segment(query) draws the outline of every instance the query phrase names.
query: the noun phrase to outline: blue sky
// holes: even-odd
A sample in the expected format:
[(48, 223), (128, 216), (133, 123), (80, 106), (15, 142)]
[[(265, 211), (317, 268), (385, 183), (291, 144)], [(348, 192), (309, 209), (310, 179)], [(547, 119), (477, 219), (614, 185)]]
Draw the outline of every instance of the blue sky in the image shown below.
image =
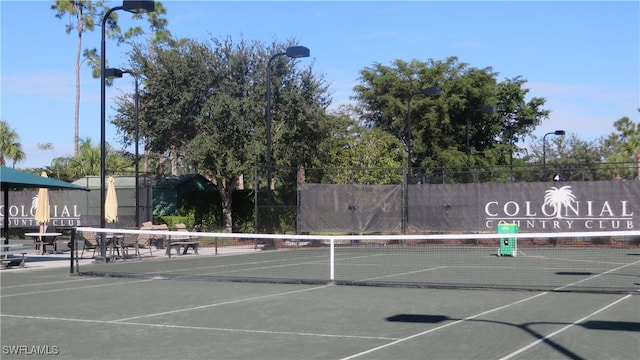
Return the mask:
[[(164, 1), (170, 30), (177, 37), (185, 37), (205, 41), (212, 36), (268, 42), (294, 39), (311, 49), (311, 58), (298, 61), (311, 62), (316, 73), (323, 74), (329, 83), (335, 106), (348, 102), (361, 70), (377, 62), (390, 66), (394, 59), (441, 60), (453, 55), (474, 68), (492, 67), (499, 75), (499, 80), (521, 76), (528, 81), (529, 95), (547, 98), (545, 108), (551, 110), (550, 118), (536, 129), (535, 135), (541, 137), (546, 132), (562, 129), (585, 140), (595, 139), (615, 131), (612, 123), (625, 116), (639, 122), (637, 109), (640, 105), (640, 1), (571, 1), (567, 2), (479, 1), (390, 1), (256, 1)], [(53, 156), (64, 156), (73, 154), (76, 35), (65, 33), (66, 20), (57, 19), (50, 7), (52, 1), (0, 1), (0, 50), (1, 100), (0, 115), (18, 134), (27, 158), (18, 168), (49, 166)], [(100, 143), (100, 79), (93, 79), (89, 68), (83, 66), (81, 77), (80, 137)], [(107, 120), (113, 113), (112, 97), (133, 90), (133, 80), (126, 76), (107, 90)], [(107, 59), (112, 67), (124, 67), (126, 47), (107, 42)], [(83, 36), (83, 48), (100, 48), (100, 30)], [(119, 11), (120, 24), (123, 29), (136, 25), (127, 12)], [(117, 147), (116, 131), (108, 124), (107, 141)], [(53, 143), (53, 151), (38, 150), (38, 144)], [(112, 1), (111, 6), (121, 5), (121, 1)]]

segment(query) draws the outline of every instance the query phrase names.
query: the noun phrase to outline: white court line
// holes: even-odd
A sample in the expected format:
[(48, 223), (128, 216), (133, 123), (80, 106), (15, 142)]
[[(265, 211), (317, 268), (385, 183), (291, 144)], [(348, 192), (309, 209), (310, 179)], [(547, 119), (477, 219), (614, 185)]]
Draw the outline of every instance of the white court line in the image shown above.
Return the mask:
[[(254, 261), (242, 263), (231, 263), (211, 265), (196, 267), (183, 268), (171, 269), (162, 271), (154, 272), (154, 274), (160, 274), (175, 273), (184, 271), (188, 271), (208, 269), (213, 269), (233, 267), (241, 266), (254, 265), (266, 264), (270, 263), (281, 263), (283, 259), (274, 259), (272, 260), (266, 260)], [(313, 256), (301, 257), (297, 259), (308, 259), (319, 258), (320, 256), (315, 255)], [(169, 261), (189, 261), (192, 259), (175, 259)], [(221, 272), (217, 271), (214, 273), (209, 273), (197, 274), (199, 275), (216, 274)], [(328, 261), (321, 259), (319, 260), (315, 260), (312, 262), (317, 262)], [(270, 266), (266, 265), (257, 269), (269, 268)], [(211, 258), (215, 258), (215, 256), (208, 256)], [(281, 266), (280, 264), (276, 264), (275, 266)], [(237, 270), (228, 270), (231, 271), (239, 271)], [(204, 260), (204, 257), (199, 258)], [(223, 272), (228, 271), (223, 269)]]
[(573, 262), (593, 264), (616, 265), (622, 265), (627, 263), (622, 262), (600, 261), (592, 259), (576, 259), (572, 258), (552, 257), (547, 256), (543, 255), (528, 255), (521, 251), (519, 251), (524, 257), (529, 258), (534, 258), (548, 260), (552, 260), (556, 261), (559, 260), (565, 262)]
[[(241, 272), (260, 270), (269, 269), (274, 269), (286, 267), (305, 265), (322, 263), (326, 263), (328, 261), (325, 259), (321, 259), (319, 260), (309, 261), (303, 262), (291, 263), (272, 265), (257, 267), (237, 269), (231, 269), (214, 272), (198, 274), (196, 275), (213, 275), (234, 273)], [(242, 264), (233, 264), (231, 265), (235, 267)]]
[(589, 314), (584, 317), (573, 322), (545, 336), (540, 338), (525, 346), (499, 359), (500, 360), (505, 360), (510, 359), (535, 346), (543, 342), (545, 342), (551, 338), (580, 323), (603, 311), (632, 296), (639, 296), (637, 295), (629, 294), (595, 311)]
[[(199, 275), (206, 275), (225, 274), (237, 272), (255, 271), (256, 270), (272, 269), (295, 266), (314, 264), (319, 264), (326, 263), (328, 269), (329, 265), (328, 259), (323, 255), (322, 258), (318, 260), (301, 262), (293, 263), (289, 263), (273, 265), (257, 267), (228, 270), (224, 270), (221, 272), (208, 273), (198, 274)], [(381, 256), (382, 254), (376, 255), (358, 256), (343, 258), (339, 259), (342, 261), (365, 258), (369, 258), (373, 256)], [(312, 258), (317, 258), (321, 256), (315, 256)], [(237, 266), (239, 264), (233, 264), (233, 266)], [(300, 259), (305, 259), (308, 257), (304, 257)], [(360, 265), (359, 263), (354, 265)]]
[[(485, 315), (538, 297), (549, 294), (549, 292), (545, 292), (496, 308), (459, 320), (419, 333), (394, 341), (390, 343), (373, 348), (341, 359), (339, 360), (349, 360), (404, 342), (441, 329)], [(517, 351), (518, 353), (538, 344), (543, 341), (592, 316), (606, 309), (631, 296), (638, 296), (630, 294), (600, 309), (593, 313), (588, 315), (582, 319), (578, 320), (567, 326), (557, 331), (538, 340), (524, 348)], [(603, 273), (555, 289), (557, 291), (584, 281), (595, 278), (620, 269), (640, 263), (640, 261), (636, 261), (636, 262), (615, 268)], [(500, 360), (507, 359), (513, 355), (517, 355), (515, 352)]]
[(388, 275), (379, 277), (375, 277), (362, 280), (360, 281), (367, 281), (376, 280), (393, 277), (407, 275), (431, 271), (438, 270), (445, 268), (447, 268), (447, 266), (440, 266), (433, 268), (429, 268), (413, 271), (401, 273), (393, 274)]
[[(308, 256), (296, 258), (296, 260), (309, 259), (309, 261), (282, 264), (283, 259), (264, 260), (244, 263), (218, 264), (217, 265), (191, 268), (186, 268), (157, 272), (157, 274), (168, 274), (187, 271), (210, 269), (220, 269), (213, 272), (198, 273), (197, 275), (216, 275), (233, 273), (250, 271), (281, 268), (286, 267), (313, 264), (318, 264), (327, 263), (328, 268), (328, 258), (324, 255), (314, 255), (312, 256)], [(356, 259), (367, 258), (374, 256), (381, 256), (384, 254), (375, 254), (377, 255), (356, 256), (344, 258), (341, 258), (342, 261)], [(263, 264), (268, 264), (263, 266), (246, 268), (247, 265), (261, 265)], [(234, 269), (240, 265), (244, 267), (241, 269)], [(277, 263), (275, 264), (268, 265), (269, 263)]]
[(152, 317), (165, 315), (188, 311), (197, 310), (224, 305), (241, 303), (255, 300), (268, 298), (275, 297), (309, 291), (313, 290), (322, 289), (334, 285), (325, 285), (321, 286), (291, 291), (277, 293), (234, 300), (223, 302), (204, 305), (194, 307), (184, 308), (168, 311), (144, 315), (120, 319), (112, 320), (114, 322), (124, 322), (136, 319)]
[(15, 315), (1, 314), (2, 317), (26, 319), (60, 321), (102, 324), (119, 325), (123, 325), (147, 327), (162, 328), (181, 329), (190, 330), (211, 331), (232, 332), (251, 333), (296, 336), (330, 337), (339, 338), (363, 339), (370, 340), (396, 340), (397, 338), (366, 336), (339, 334), (313, 333), (299, 332), (293, 332), (241, 329), (208, 327), (161, 324), (144, 323), (115, 321), (107, 321), (83, 319), (58, 318), (52, 317)]
[(154, 281), (154, 279), (145, 279), (143, 280), (139, 280), (123, 282), (104, 284), (85, 286), (66, 288), (54, 289), (38, 291), (22, 293), (4, 295), (0, 295), (0, 298), (3, 298), (19, 296), (39, 294), (45, 293), (65, 291), (80, 290), (108, 286), (128, 284), (142, 282)]
[[(623, 301), (632, 296), (634, 296), (633, 294), (629, 294), (589, 314), (582, 318), (577, 320), (558, 330), (538, 339), (530, 344), (507, 355), (501, 358), (500, 360), (504, 360), (509, 359), (541, 343), (546, 341), (552, 337), (563, 332), (568, 329), (611, 307), (622, 301)], [(605, 275), (610, 272), (616, 271), (623, 268), (640, 263), (640, 261), (636, 261), (636, 262), (610, 270), (601, 274), (596, 275), (564, 286), (556, 289), (556, 290), (560, 290), (588, 280), (596, 278), (600, 276)]]
[(342, 360), (347, 360), (352, 359), (392, 346), (419, 337), (423, 335), (443, 329), (481, 316), (513, 306), (547, 294), (549, 292), (543, 292), (527, 298), (523, 299), (492, 309), (449, 323), (406, 337), (394, 341), (350, 356), (339, 359)]
[(561, 287), (555, 289), (553, 290), (558, 291), (571, 286), (587, 281), (594, 279), (612, 272), (614, 272), (624, 268), (638, 264), (640, 264), (640, 260), (633, 263), (630, 263), (604, 272), (575, 282), (570, 284), (565, 285)]
[(81, 281), (96, 280), (101, 279), (97, 277), (92, 278), (88, 278), (84, 277), (86, 278), (77, 278), (72, 280), (56, 281), (47, 282), (41, 283), (33, 283), (16, 285), (8, 286), (2, 286), (2, 289), (9, 289), (23, 287), (37, 286), (55, 284), (59, 284), (64, 283)]

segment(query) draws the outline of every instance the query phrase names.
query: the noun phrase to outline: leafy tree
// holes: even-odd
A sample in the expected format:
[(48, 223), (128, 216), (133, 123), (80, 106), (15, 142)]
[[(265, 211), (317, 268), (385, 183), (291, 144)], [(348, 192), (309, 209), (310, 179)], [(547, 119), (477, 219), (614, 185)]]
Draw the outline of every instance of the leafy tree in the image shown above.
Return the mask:
[[(146, 139), (145, 150), (160, 154), (159, 165), (163, 164), (165, 155), (171, 160), (171, 175), (177, 175), (182, 148), (187, 141), (195, 136), (197, 130), (193, 122), (199, 114), (212, 84), (213, 69), (209, 59), (211, 51), (209, 47), (187, 39), (183, 39), (173, 43), (165, 48), (155, 47), (153, 59), (148, 56), (149, 50), (139, 46), (134, 48), (132, 62), (138, 70), (139, 76), (143, 76), (144, 87), (139, 94), (139, 124), (140, 132)], [(112, 121), (126, 140), (131, 142), (135, 122), (134, 115), (133, 96), (127, 95), (116, 99), (118, 113)]]
[[(271, 54), (278, 53), (291, 44), (274, 43), (268, 47), (258, 42), (241, 41), (236, 44), (230, 39), (212, 39), (208, 43), (200, 43), (186, 39), (175, 40), (154, 48), (154, 57), (145, 56), (146, 52), (136, 48), (131, 60), (145, 77), (144, 89), (141, 93), (140, 130), (145, 136), (152, 151), (168, 155), (174, 165), (172, 173), (182, 167), (188, 171), (201, 173), (216, 184), (220, 193), (225, 229), (232, 229), (231, 195), (238, 185), (240, 176), (252, 173), (253, 164), (265, 162), (265, 119), (264, 112), (267, 62)], [(299, 70), (290, 59), (278, 58), (272, 64), (273, 115), (272, 124), (273, 153), (278, 165), (300, 164), (305, 165), (314, 163), (313, 147), (331, 134), (325, 126), (321, 126), (328, 100), (323, 79), (314, 75), (310, 68)], [(130, 97), (118, 99), (118, 114), (114, 122), (122, 132), (129, 132), (132, 126)]]
[(402, 172), (397, 170), (403, 167), (405, 157), (401, 141), (392, 135), (377, 128), (369, 129), (363, 127), (343, 113), (341, 121), (348, 123), (341, 129), (337, 129), (327, 151), (329, 156), (327, 163), (336, 168), (331, 170), (328, 175), (328, 179), (331, 183), (344, 184), (358, 183), (363, 184), (389, 184), (402, 182)]
[[(470, 137), (470, 147), (476, 155), (470, 160), (478, 165), (510, 163), (510, 157), (502, 154), (514, 152), (514, 144), (537, 125), (549, 112), (541, 108), (546, 100), (539, 98), (534, 98), (527, 102), (525, 98), (528, 90), (523, 88), (526, 81), (518, 77), (497, 83), (497, 74), (489, 67), (482, 69), (474, 68), (451, 57), (442, 61), (430, 60), (426, 62), (395, 60), (390, 67), (377, 63), (360, 71), (361, 83), (354, 88), (358, 103), (357, 110), (360, 121), (366, 126), (377, 127), (396, 136), (407, 146), (410, 140), (412, 145), (412, 163), (422, 167), (462, 167), (467, 161), (466, 137), (468, 128)], [(435, 86), (442, 88), (442, 95), (438, 97), (416, 95), (423, 89)], [(494, 114), (483, 114), (477, 111), (487, 106), (495, 106), (499, 111)], [(411, 134), (407, 134), (408, 110), (411, 109)], [(533, 119), (531, 123), (526, 124), (525, 119)]]
[(630, 159), (636, 163), (636, 173), (634, 178), (640, 179), (640, 123), (635, 123), (628, 117), (623, 117), (615, 122), (614, 126), (618, 132), (616, 133), (611, 133), (605, 141), (605, 146), (610, 150), (610, 154), (608, 157), (608, 161), (613, 162), (626, 162)]
[(562, 180), (586, 181), (609, 179), (614, 175), (608, 172), (607, 168), (600, 166), (605, 160), (606, 150), (602, 143), (602, 139), (588, 141), (578, 138), (576, 134), (568, 134), (564, 136), (549, 136), (544, 144), (542, 138), (535, 138), (524, 160), (530, 165), (535, 165), (538, 171), (527, 171), (526, 174), (522, 174), (523, 180), (532, 181), (549, 181), (556, 175), (560, 175)]
[(15, 167), (15, 164), (24, 160), (26, 156), (19, 141), (19, 136), (14, 130), (10, 128), (8, 123), (4, 120), (0, 120), (0, 165), (6, 165), (6, 160), (12, 160), (12, 166)]
[(519, 76), (514, 78), (505, 80), (497, 84), (497, 101), (496, 105), (500, 121), (492, 126), (498, 126), (498, 132), (499, 136), (495, 139), (499, 142), (500, 146), (493, 148), (504, 153), (508, 153), (499, 164), (504, 165), (508, 164), (512, 166), (514, 156), (523, 150), (516, 145), (520, 142), (533, 131), (535, 127), (541, 123), (542, 119), (547, 119), (550, 111), (541, 108), (545, 102), (544, 98), (534, 97), (527, 102), (525, 99), (529, 90), (523, 87), (527, 81)]

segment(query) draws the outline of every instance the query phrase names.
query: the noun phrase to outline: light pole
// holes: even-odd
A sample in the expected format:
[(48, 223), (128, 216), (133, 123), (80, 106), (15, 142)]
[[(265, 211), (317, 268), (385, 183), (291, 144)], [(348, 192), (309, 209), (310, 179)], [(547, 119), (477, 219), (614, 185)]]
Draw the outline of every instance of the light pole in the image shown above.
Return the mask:
[(139, 210), (139, 75), (135, 72), (131, 70), (122, 70), (113, 68), (109, 68), (105, 70), (105, 77), (110, 78), (121, 78), (123, 74), (130, 74), (134, 79), (134, 140), (135, 142), (134, 149), (135, 164), (134, 162), (135, 186), (135, 226), (140, 227)]
[(554, 132), (550, 132), (546, 133), (543, 137), (543, 145), (542, 143), (543, 151), (543, 178), (545, 182), (547, 178), (546, 173), (546, 138), (548, 135), (552, 135), (561, 136), (565, 135), (565, 131), (563, 130), (555, 130)]
[(267, 176), (267, 202), (268, 210), (267, 233), (273, 233), (272, 218), (272, 193), (271, 188), (272, 166), (272, 159), (271, 118), (271, 64), (278, 56), (286, 56), (290, 58), (301, 58), (310, 56), (310, 51), (307, 47), (301, 46), (288, 47), (284, 52), (277, 53), (270, 57), (267, 64), (266, 75), (266, 142), (267, 150), (266, 154)]
[[(100, 164), (100, 227), (104, 228), (106, 224), (104, 207), (106, 199), (105, 189), (106, 187), (106, 166), (105, 162), (106, 156), (106, 78), (105, 74), (106, 66), (106, 54), (105, 37), (106, 23), (109, 17), (114, 11), (123, 10), (137, 14), (151, 12), (155, 10), (155, 1), (128, 1), (124, 0), (122, 6), (117, 6), (108, 10), (103, 17), (101, 27), (101, 65), (100, 69), (101, 103), (100, 117), (101, 125), (100, 129), (101, 135)], [(106, 244), (104, 234), (101, 235), (101, 256), (103, 261), (106, 262)]]
[(420, 90), (418, 93), (413, 93), (409, 96), (407, 104), (407, 165), (407, 169), (409, 173), (412, 166), (412, 151), (411, 120), (411, 99), (415, 96), (419, 95), (423, 95), (428, 96), (428, 95), (439, 96), (441, 95), (441, 89), (438, 87), (431, 87)]

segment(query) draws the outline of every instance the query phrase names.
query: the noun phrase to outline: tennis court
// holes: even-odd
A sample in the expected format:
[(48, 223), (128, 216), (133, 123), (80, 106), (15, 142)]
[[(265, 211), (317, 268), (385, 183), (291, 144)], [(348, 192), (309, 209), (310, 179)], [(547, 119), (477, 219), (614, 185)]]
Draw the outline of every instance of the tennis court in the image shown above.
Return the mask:
[(278, 250), (267, 251), (257, 248), (258, 241), (237, 251), (237, 242), (225, 247), (201, 247), (200, 254), (168, 257), (161, 251), (142, 259), (125, 259), (107, 263), (83, 264), (70, 275), (70, 268), (0, 272), (2, 359), (24, 358), (48, 354), (63, 359), (569, 359), (638, 359), (640, 354), (640, 250), (630, 239), (600, 241), (553, 241), (553, 245), (522, 241), (514, 256), (498, 256), (498, 249), (480, 236), (471, 243), (455, 242), (376, 240), (364, 237), (314, 242), (283, 238)]
[(637, 359), (640, 354), (640, 297), (635, 294), (606, 294), (521, 291), (498, 291), (259, 283), (192, 281), (70, 276), (68, 269), (4, 272), (0, 273), (2, 284), (2, 350), (4, 359), (27, 358), (37, 353), (54, 355), (62, 359), (431, 359)]

